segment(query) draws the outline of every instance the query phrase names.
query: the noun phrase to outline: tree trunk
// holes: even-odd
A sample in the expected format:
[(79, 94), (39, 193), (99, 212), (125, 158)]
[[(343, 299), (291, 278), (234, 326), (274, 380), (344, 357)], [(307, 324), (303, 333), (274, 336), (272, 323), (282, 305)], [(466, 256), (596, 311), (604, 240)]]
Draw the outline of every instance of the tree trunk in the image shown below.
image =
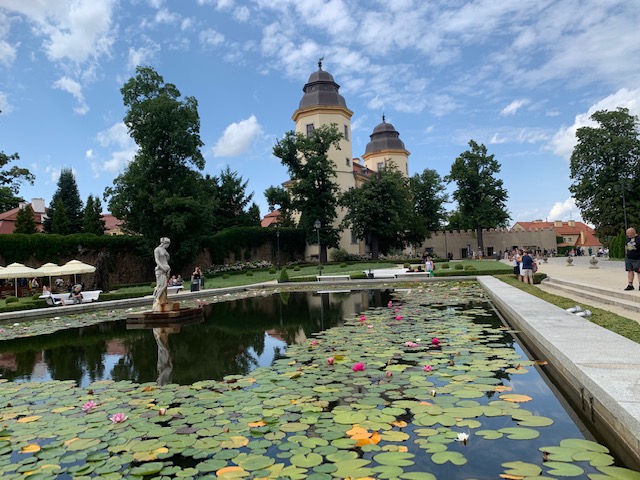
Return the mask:
[(374, 260), (378, 260), (379, 258), (379, 240), (377, 236), (372, 236), (371, 239), (371, 251), (372, 259)]
[(477, 239), (478, 245), (478, 253), (482, 252), (482, 256), (484, 259), (484, 250), (482, 229), (481, 225), (476, 228)]

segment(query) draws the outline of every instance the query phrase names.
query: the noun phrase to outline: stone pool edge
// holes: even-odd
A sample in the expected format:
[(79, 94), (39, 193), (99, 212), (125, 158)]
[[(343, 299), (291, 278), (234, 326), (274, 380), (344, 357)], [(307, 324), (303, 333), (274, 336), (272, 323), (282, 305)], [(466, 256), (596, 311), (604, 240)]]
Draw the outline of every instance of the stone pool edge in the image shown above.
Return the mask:
[(548, 361), (548, 366), (544, 367), (575, 410), (582, 414), (582, 420), (596, 431), (600, 432), (605, 440), (628, 467), (638, 470), (640, 465), (640, 344), (634, 342), (494, 278), (482, 276), (476, 279), (500, 313), (514, 329), (521, 331), (526, 345), (539, 359)]

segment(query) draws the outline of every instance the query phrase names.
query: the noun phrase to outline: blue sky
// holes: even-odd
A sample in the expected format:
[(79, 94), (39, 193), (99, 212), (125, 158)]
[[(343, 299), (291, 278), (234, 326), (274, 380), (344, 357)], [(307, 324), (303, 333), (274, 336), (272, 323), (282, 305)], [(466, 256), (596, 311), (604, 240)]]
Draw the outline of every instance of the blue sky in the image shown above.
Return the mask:
[(291, 116), (298, 105), (305, 82), (324, 56), (324, 66), (334, 77), (354, 115), (352, 119), (353, 156), (360, 157), (383, 112), (410, 152), (410, 175), (432, 167), (443, 177), (471, 139), (484, 144), (502, 165), (501, 177), (509, 193), (508, 208), (514, 221), (581, 219), (569, 192), (569, 157), (575, 142), (575, 129), (589, 124), (588, 118), (595, 110), (627, 107), (635, 115), (640, 114), (640, 2), (624, 0), (467, 0), (358, 0), (0, 0), (0, 151), (20, 154), (20, 163), (36, 175), (35, 185), (21, 188), (24, 198), (43, 197), (50, 203), (61, 167), (73, 168), (83, 201), (89, 194), (101, 195), (134, 156), (135, 147), (122, 123), (125, 111), (119, 89), (140, 65), (152, 66), (164, 79), (198, 100), (207, 173), (216, 175), (227, 165), (247, 180), (263, 215), (268, 212), (263, 190), (287, 180), (287, 172), (270, 153), (277, 139), (294, 126)]

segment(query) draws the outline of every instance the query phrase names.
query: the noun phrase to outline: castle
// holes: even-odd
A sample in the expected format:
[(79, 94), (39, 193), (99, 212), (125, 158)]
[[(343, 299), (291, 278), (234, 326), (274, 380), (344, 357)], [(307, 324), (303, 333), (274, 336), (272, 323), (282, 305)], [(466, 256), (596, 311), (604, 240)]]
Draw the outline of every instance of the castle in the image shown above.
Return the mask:
[[(374, 128), (361, 159), (353, 156), (351, 121), (353, 113), (347, 106), (345, 99), (339, 92), (340, 87), (329, 72), (322, 69), (321, 59), (318, 63), (318, 70), (312, 73), (303, 88), (303, 95), (292, 117), (297, 133), (308, 135), (321, 125), (335, 124), (343, 135), (339, 143), (340, 149), (331, 148), (327, 154), (336, 166), (336, 181), (341, 191), (357, 188), (367, 181), (372, 173), (382, 170), (389, 162), (393, 162), (404, 176), (409, 177), (409, 152), (392, 124), (386, 122), (384, 115), (381, 123)], [(517, 222), (512, 229), (491, 229), (484, 231), (483, 236), (485, 247), (484, 256), (492, 256), (514, 248), (530, 248), (534, 250), (555, 250), (560, 246), (582, 246), (596, 249), (602, 245), (593, 234), (593, 229), (580, 222), (535, 222)], [(410, 247), (411, 254), (421, 256), (423, 252), (429, 251), (440, 257), (446, 258), (448, 253), (452, 253), (454, 259), (465, 258), (478, 248), (474, 231), (436, 231), (419, 246)], [(340, 233), (339, 246), (349, 253), (363, 255), (369, 253), (369, 247), (363, 239), (356, 238), (348, 228)], [(305, 257), (309, 259), (319, 258), (318, 245), (307, 245)], [(346, 213), (341, 207), (334, 225), (340, 225)], [(274, 224), (268, 221), (265, 225)], [(561, 236), (563, 241), (558, 241)]]

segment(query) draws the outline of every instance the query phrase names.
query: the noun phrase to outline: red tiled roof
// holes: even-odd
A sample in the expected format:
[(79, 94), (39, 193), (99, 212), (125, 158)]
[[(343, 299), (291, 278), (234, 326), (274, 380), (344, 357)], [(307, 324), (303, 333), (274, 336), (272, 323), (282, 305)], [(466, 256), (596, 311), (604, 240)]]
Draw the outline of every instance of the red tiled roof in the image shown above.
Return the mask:
[(278, 210), (273, 210), (275, 211), (271, 212), (264, 217), (261, 221), (261, 227), (269, 227), (278, 223), (279, 221), (280, 211)]

